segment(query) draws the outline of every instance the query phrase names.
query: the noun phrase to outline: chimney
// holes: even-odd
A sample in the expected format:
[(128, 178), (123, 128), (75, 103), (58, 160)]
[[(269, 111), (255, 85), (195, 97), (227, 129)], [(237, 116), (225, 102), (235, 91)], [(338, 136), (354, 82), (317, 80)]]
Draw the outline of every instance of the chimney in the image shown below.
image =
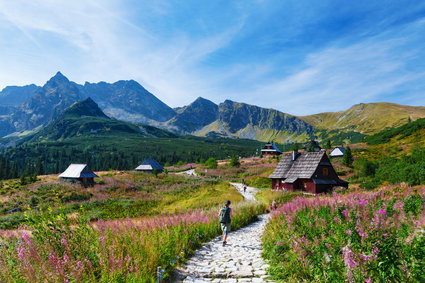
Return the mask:
[(293, 150), (292, 153), (292, 161), (295, 161), (299, 154), (297, 150)]

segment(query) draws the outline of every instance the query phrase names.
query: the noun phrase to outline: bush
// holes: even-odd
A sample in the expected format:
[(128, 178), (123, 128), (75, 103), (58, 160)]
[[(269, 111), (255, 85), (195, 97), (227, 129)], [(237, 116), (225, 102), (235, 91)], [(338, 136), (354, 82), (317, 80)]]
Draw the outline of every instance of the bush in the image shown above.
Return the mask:
[(207, 166), (208, 166), (209, 169), (213, 169), (217, 168), (217, 162), (215, 158), (211, 157), (203, 164)]

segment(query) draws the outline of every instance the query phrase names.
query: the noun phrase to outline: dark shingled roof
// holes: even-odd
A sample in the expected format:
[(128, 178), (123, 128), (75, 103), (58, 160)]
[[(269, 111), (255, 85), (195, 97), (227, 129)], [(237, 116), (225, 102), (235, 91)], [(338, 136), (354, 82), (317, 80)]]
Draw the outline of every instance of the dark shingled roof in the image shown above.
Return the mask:
[(287, 154), (283, 155), (280, 161), (275, 170), (268, 178), (286, 178), (292, 181), (298, 178), (306, 179), (310, 179), (316, 170), (325, 152), (304, 152), (302, 153), (298, 153), (297, 157), (295, 161), (292, 160), (292, 154)]

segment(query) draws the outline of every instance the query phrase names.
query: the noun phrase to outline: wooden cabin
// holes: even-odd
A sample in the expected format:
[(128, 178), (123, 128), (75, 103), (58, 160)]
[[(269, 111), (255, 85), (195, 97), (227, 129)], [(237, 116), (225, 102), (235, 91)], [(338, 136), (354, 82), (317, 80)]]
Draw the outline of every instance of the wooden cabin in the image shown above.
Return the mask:
[(59, 179), (65, 181), (82, 184), (84, 186), (92, 186), (95, 184), (94, 179), (99, 177), (92, 171), (90, 169), (87, 164), (71, 164), (63, 173), (59, 175)]
[(158, 163), (155, 159), (149, 158), (147, 159), (146, 159), (134, 170), (148, 173), (154, 173), (155, 170), (158, 173), (162, 173), (164, 169), (163, 166)]
[(266, 155), (270, 155), (274, 156), (277, 155), (281, 155), (282, 153), (279, 149), (274, 143), (270, 142), (269, 141), (261, 150), (261, 155), (265, 156)]
[(272, 174), (268, 177), (272, 179), (272, 190), (300, 191), (314, 194), (330, 192), (336, 187), (343, 187), (348, 188), (348, 182), (340, 179), (333, 167), (326, 153), (322, 151), (318, 152), (301, 152), (293, 151), (292, 153), (283, 155), (279, 163)]
[(330, 153), (330, 156), (333, 157), (341, 157), (343, 156), (345, 152), (345, 148), (343, 147), (338, 147), (334, 148)]

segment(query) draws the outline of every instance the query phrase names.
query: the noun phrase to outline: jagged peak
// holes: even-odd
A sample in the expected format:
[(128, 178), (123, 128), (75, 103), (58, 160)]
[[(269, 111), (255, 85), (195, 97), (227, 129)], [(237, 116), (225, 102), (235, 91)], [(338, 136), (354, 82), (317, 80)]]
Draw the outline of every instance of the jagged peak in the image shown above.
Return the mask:
[(57, 82), (69, 82), (68, 78), (65, 76), (59, 71), (46, 83)]
[(191, 105), (198, 104), (203, 104), (207, 103), (208, 104), (212, 104), (216, 105), (215, 103), (210, 100), (206, 99), (202, 97), (198, 97), (196, 100), (191, 103)]

